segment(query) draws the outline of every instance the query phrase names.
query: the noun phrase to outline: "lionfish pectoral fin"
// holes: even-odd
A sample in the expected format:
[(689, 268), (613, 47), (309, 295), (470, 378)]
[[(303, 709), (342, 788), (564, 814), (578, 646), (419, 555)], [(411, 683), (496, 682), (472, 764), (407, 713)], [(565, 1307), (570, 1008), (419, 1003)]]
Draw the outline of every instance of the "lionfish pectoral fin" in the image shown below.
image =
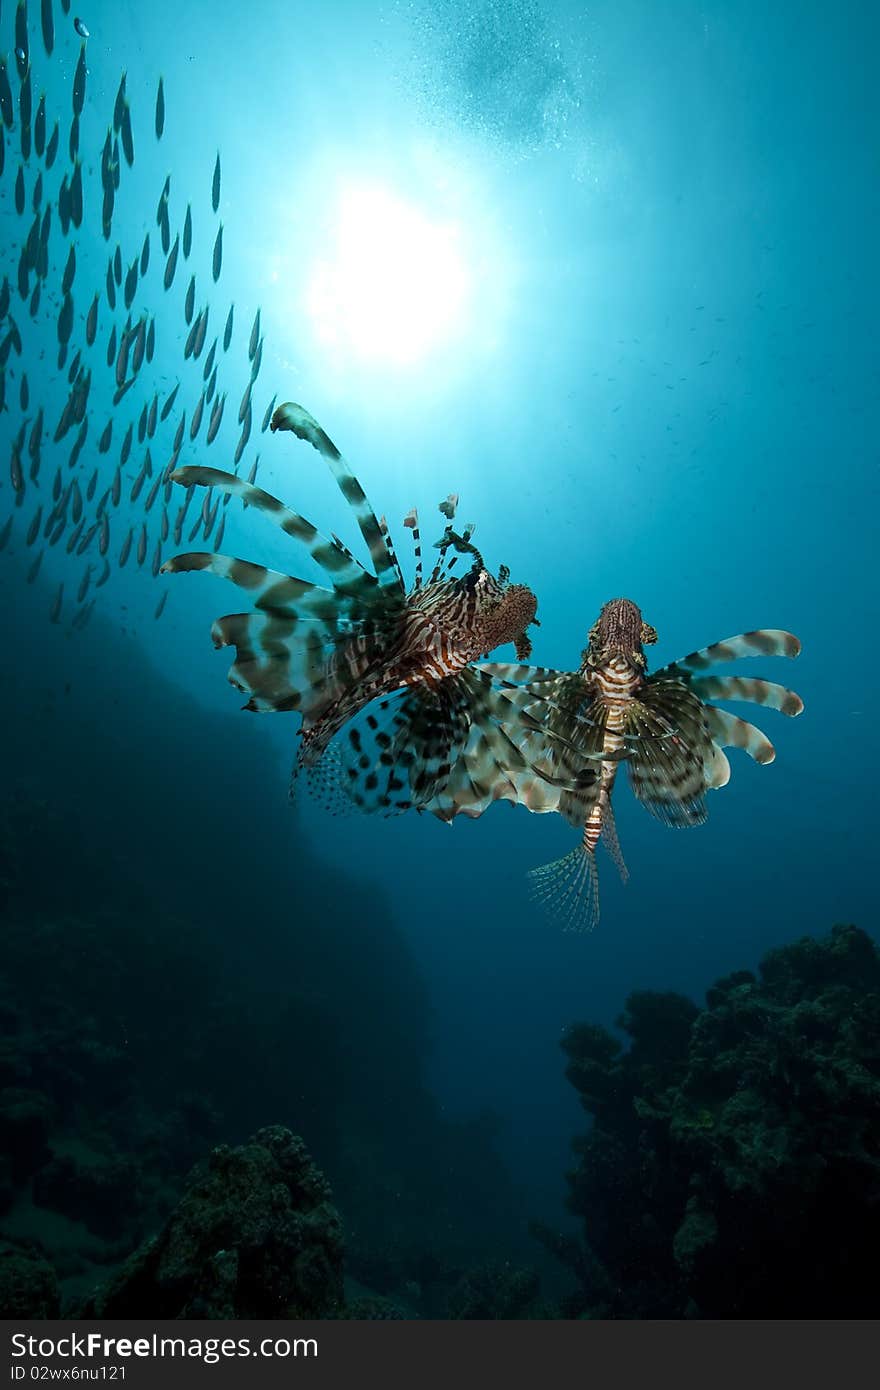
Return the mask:
[(367, 600), (378, 588), (376, 578), (351, 556), (350, 552), (319, 532), (313, 524), (266, 491), (223, 471), (197, 465), (187, 465), (172, 471), (170, 479), (184, 487), (200, 486), (213, 488), (223, 495), (236, 496), (265, 515), (276, 526), (294, 539), (302, 543), (308, 553), (332, 580), (334, 589)]
[(586, 931), (594, 929), (599, 920), (599, 895), (598, 872), (595, 854), (581, 843), (562, 858), (529, 871), (528, 875), (532, 897), (556, 920), (560, 920), (564, 931)]
[(713, 742), (704, 762), (704, 775), (707, 789), (719, 789), (729, 783), (731, 772), (729, 761), (721, 748)]
[(628, 765), (630, 784), (636, 799), (654, 816), (670, 828), (684, 828), (704, 823), (707, 817), (705, 801), (707, 760), (711, 758), (711, 739), (707, 724), (707, 709), (683, 679), (651, 676), (646, 682), (637, 701), (632, 702), (627, 712), (626, 735), (633, 738)]
[(779, 684), (756, 678), (707, 675), (692, 678), (690, 688), (703, 700), (730, 700), (756, 704), (776, 710), (789, 717), (796, 717), (803, 712), (804, 702), (797, 693)]
[(315, 448), (326, 461), (341, 492), (354, 513), (359, 528), (369, 550), (379, 585), (397, 590), (402, 596), (405, 592), (405, 585), (392, 542), (383, 519), (377, 517), (361, 485), (337, 447), (312, 415), (299, 404), (287, 402), (277, 407), (270, 421), (271, 432), (289, 431)]
[(758, 656), (780, 656), (792, 659), (797, 658), (802, 648), (798, 638), (786, 630), (774, 629), (760, 629), (746, 633), (742, 633), (693, 652), (653, 673), (655, 677), (683, 674), (689, 672), (701, 671), (714, 664), (731, 662), (743, 658)]
[(347, 787), (343, 774), (342, 748), (333, 740), (316, 759), (308, 760), (302, 758), (302, 748), (294, 762), (289, 785), (289, 800), (292, 805), (297, 802), (304, 780), (311, 799), (331, 815), (338, 817), (354, 815), (356, 808)]
[(719, 747), (735, 747), (744, 751), (756, 762), (763, 765), (773, 762), (776, 756), (774, 746), (762, 731), (752, 724), (713, 706), (706, 706), (709, 731), (713, 740)]

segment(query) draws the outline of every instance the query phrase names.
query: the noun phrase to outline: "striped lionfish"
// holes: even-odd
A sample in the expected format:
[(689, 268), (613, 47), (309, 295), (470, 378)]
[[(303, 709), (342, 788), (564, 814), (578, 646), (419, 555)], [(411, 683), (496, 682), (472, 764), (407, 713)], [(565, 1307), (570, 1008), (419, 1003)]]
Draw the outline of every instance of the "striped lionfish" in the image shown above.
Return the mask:
[[(300, 406), (286, 402), (271, 417), (271, 431), (289, 430), (321, 453), (353, 512), (372, 559), (372, 574), (335, 535), (325, 538), (311, 523), (269, 493), (224, 471), (188, 465), (170, 474), (181, 485), (213, 487), (256, 508), (303, 545), (330, 581), (328, 588), (230, 556), (207, 552), (179, 554), (164, 563), (162, 572), (207, 571), (227, 579), (250, 595), (254, 611), (220, 617), (211, 628), (215, 647), (234, 646), (237, 654), (227, 678), (249, 698), (243, 708), (254, 711), (297, 711), (303, 720), (291, 788), (300, 770), (307, 769), (314, 786), (332, 799), (340, 791), (359, 808), (394, 813), (423, 805), (440, 793), (475, 725), (505, 763), (515, 765), (524, 783), (533, 775), (517, 748), (530, 739), (545, 711), (539, 696), (528, 699), (533, 712), (526, 712), (517, 692), (508, 699), (503, 683), (474, 670), (470, 663), (511, 641), (521, 663), (532, 653), (527, 628), (536, 621), (537, 600), (529, 587), (510, 583), (506, 566), (494, 578), (471, 540), (472, 525), (457, 533), (449, 523), (437, 545), (440, 558), (424, 580), (417, 513), (412, 511), (404, 522), (412, 532), (416, 557), (415, 585), (409, 593), (384, 520), (377, 518), (351, 468), (316, 420)], [(549, 777), (566, 777), (566, 785), (579, 786), (597, 774), (573, 769), (560, 749)], [(460, 554), (471, 559), (467, 573), (452, 573)], [(457, 499), (450, 497), (439, 509), (451, 521)]]
[[(775, 748), (759, 729), (709, 702), (720, 699), (753, 702), (795, 717), (804, 709), (800, 697), (784, 687), (759, 679), (703, 673), (712, 665), (754, 655), (796, 657), (801, 649), (798, 639), (786, 631), (767, 629), (742, 634), (692, 653), (648, 675), (644, 647), (657, 641), (656, 631), (644, 621), (638, 607), (626, 598), (606, 602), (591, 632), (576, 674), (536, 667), (489, 664), (477, 667), (481, 674), (517, 690), (521, 711), (540, 716), (543, 725), (519, 751), (540, 775), (525, 782), (513, 768), (499, 778), (489, 794), (474, 768), (479, 766), (478, 749), (470, 744), (428, 810), (442, 819), (481, 815), (493, 799), (507, 799), (539, 813), (556, 811), (582, 832), (581, 844), (562, 859), (531, 872), (536, 896), (571, 926), (594, 926), (599, 916), (598, 881), (595, 851), (601, 838), (626, 882), (627, 872), (619, 846), (612, 809), (612, 795), (620, 761), (627, 762), (631, 787), (638, 800), (668, 827), (688, 827), (706, 821), (705, 793), (726, 784), (731, 773), (724, 747), (739, 747), (762, 765), (774, 760)], [(553, 775), (560, 750), (571, 765), (573, 745), (599, 775), (572, 788)]]

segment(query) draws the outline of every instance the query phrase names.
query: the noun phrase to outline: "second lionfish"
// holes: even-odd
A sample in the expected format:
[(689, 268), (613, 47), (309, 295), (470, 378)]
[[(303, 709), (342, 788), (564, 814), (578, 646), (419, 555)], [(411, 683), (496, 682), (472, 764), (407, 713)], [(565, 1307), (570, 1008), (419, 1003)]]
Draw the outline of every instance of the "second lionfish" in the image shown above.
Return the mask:
[[(288, 402), (273, 413), (272, 431), (287, 430), (314, 446), (327, 462), (367, 544), (374, 572), (370, 572), (336, 536), (328, 537), (271, 494), (226, 472), (199, 466), (180, 467), (171, 477), (184, 486), (206, 486), (238, 497), (304, 546), (330, 582), (326, 587), (237, 558), (210, 552), (183, 553), (166, 561), (162, 572), (205, 571), (225, 578), (249, 595), (253, 611), (229, 614), (214, 621), (212, 635), (216, 647), (234, 646), (237, 652), (228, 679), (249, 697), (244, 708), (254, 711), (294, 711), (303, 717), (294, 775), (307, 768), (317, 789), (333, 796), (339, 791), (358, 807), (392, 813), (426, 805), (440, 793), (475, 729), (499, 765), (514, 766), (525, 784), (537, 776), (521, 751), (549, 714), (540, 698), (531, 698), (526, 712), (516, 691), (470, 664), (506, 642), (513, 642), (519, 662), (527, 660), (532, 649), (526, 630), (536, 620), (537, 600), (529, 587), (511, 583), (505, 566), (493, 577), (471, 539), (473, 527), (457, 532), (448, 524), (437, 546), (440, 555), (429, 577), (423, 578), (418, 516), (412, 511), (404, 522), (413, 534), (416, 556), (415, 584), (409, 593), (385, 522), (375, 514), (351, 469), (317, 421), (301, 407)], [(560, 749), (543, 775), (575, 788), (595, 779), (595, 772), (582, 770), (582, 754)], [(448, 520), (454, 513), (454, 498), (440, 505)], [(461, 555), (470, 561), (466, 573), (454, 573)]]
[[(748, 656), (798, 656), (801, 643), (789, 632), (773, 629), (754, 630), (706, 647), (649, 674), (644, 649), (658, 638), (632, 601), (617, 598), (605, 604), (590, 634), (579, 670), (567, 672), (534, 667), (487, 664), (477, 668), (482, 676), (503, 683), (524, 714), (539, 717), (542, 725), (518, 750), (543, 777), (524, 779), (514, 765), (488, 776), (478, 739), (469, 741), (446, 783), (426, 809), (442, 819), (481, 815), (495, 799), (506, 799), (539, 813), (557, 812), (581, 832), (581, 843), (562, 859), (531, 872), (536, 895), (568, 927), (591, 927), (599, 917), (598, 876), (595, 852), (601, 839), (625, 881), (627, 873), (617, 838), (611, 799), (621, 761), (627, 764), (632, 791), (649, 812), (669, 827), (696, 826), (707, 819), (706, 792), (726, 785), (731, 771), (724, 747), (739, 747), (761, 765), (774, 761), (775, 748), (759, 729), (715, 705), (714, 700), (750, 701), (796, 717), (804, 707), (798, 694), (764, 679), (714, 674), (707, 668)], [(578, 749), (584, 766), (598, 768), (598, 775), (573, 788), (559, 775), (558, 757), (572, 767), (572, 746)]]

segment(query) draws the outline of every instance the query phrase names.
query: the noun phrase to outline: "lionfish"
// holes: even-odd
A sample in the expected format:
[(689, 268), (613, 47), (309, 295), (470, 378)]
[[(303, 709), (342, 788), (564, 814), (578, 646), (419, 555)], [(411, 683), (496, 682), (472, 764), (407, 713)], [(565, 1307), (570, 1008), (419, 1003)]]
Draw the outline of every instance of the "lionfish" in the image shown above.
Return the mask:
[[(612, 807), (612, 796), (620, 762), (626, 762), (633, 793), (649, 812), (669, 827), (689, 827), (706, 821), (706, 791), (726, 785), (731, 773), (724, 747), (739, 747), (762, 765), (774, 760), (775, 748), (759, 729), (711, 703), (715, 700), (737, 700), (768, 706), (788, 716), (800, 715), (804, 704), (796, 693), (766, 680), (704, 673), (712, 665), (754, 655), (797, 657), (800, 641), (787, 631), (768, 629), (749, 632), (706, 647), (649, 674), (643, 646), (655, 643), (658, 636), (631, 600), (616, 599), (605, 604), (591, 632), (578, 672), (489, 664), (478, 666), (479, 673), (506, 686), (523, 714), (535, 713), (542, 725), (519, 749), (534, 774), (526, 782), (514, 767), (500, 774), (488, 794), (480, 773), (481, 755), (476, 743), (470, 744), (427, 810), (446, 821), (459, 814), (479, 817), (496, 798), (526, 805), (532, 812), (557, 812), (582, 832), (581, 844), (561, 859), (531, 872), (535, 895), (570, 927), (591, 927), (599, 921), (597, 846), (601, 839), (626, 882), (627, 872), (618, 841)], [(574, 747), (587, 764), (598, 768), (598, 775), (573, 787), (554, 774), (560, 752), (571, 767)]]
[[(471, 662), (512, 641), (519, 663), (531, 656), (528, 626), (536, 622), (537, 600), (528, 586), (510, 583), (506, 566), (493, 577), (472, 541), (472, 525), (457, 533), (449, 523), (437, 545), (440, 557), (426, 580), (423, 574), (418, 516), (413, 510), (404, 521), (413, 534), (416, 562), (415, 584), (409, 593), (384, 519), (378, 519), (351, 468), (317, 421), (300, 406), (286, 402), (271, 417), (271, 431), (287, 430), (313, 445), (324, 458), (353, 513), (372, 559), (371, 573), (335, 535), (324, 537), (311, 523), (269, 493), (224, 471), (188, 465), (170, 474), (183, 487), (205, 486), (240, 498), (302, 544), (329, 580), (329, 588), (231, 556), (207, 552), (182, 553), (164, 562), (163, 572), (205, 571), (223, 577), (249, 594), (253, 610), (217, 618), (211, 631), (215, 647), (234, 646), (237, 654), (227, 679), (248, 697), (245, 710), (299, 712), (303, 722), (291, 786), (306, 768), (316, 790), (362, 808), (393, 814), (428, 802), (440, 793), (475, 724), (505, 762), (515, 765), (524, 781), (533, 775), (517, 747), (528, 741), (546, 712), (539, 696), (530, 702), (538, 713), (523, 713), (498, 680), (474, 671)], [(578, 787), (597, 774), (571, 767), (560, 749), (551, 775)], [(457, 498), (451, 496), (439, 507), (448, 521), (454, 516)], [(467, 573), (452, 573), (460, 554), (471, 560)]]

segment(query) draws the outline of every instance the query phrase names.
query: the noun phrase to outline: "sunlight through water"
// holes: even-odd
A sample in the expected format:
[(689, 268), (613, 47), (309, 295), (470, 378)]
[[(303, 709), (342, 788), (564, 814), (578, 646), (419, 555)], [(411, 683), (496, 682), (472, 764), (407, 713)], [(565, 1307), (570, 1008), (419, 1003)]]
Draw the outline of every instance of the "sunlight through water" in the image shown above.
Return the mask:
[(313, 264), (306, 291), (306, 306), (319, 340), (363, 360), (390, 362), (400, 365), (415, 363), (462, 333), (466, 323), (471, 284), (460, 225), (453, 221), (433, 221), (419, 208), (385, 187), (351, 187), (340, 193), (335, 230), (326, 251)]

